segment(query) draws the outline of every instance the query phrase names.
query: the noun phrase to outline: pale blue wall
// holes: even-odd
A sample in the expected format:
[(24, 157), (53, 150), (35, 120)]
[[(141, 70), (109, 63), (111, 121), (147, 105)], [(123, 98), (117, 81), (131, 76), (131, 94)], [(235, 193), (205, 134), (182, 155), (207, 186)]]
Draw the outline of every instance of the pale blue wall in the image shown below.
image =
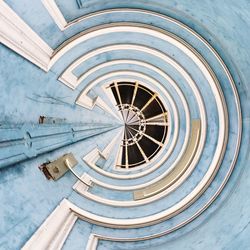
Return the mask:
[[(157, 0), (143, 1), (139, 0), (135, 1), (84, 1), (80, 10), (75, 0), (56, 0), (67, 20), (71, 20), (83, 14), (107, 8), (122, 7), (144, 8), (167, 14), (180, 20), (194, 29), (209, 41), (219, 52), (236, 79), (240, 75), (241, 81), (236, 82), (237, 88), (240, 95), (243, 114), (243, 143), (235, 170), (229, 182), (219, 199), (204, 213), (192, 223), (170, 235), (158, 239), (136, 243), (116, 243), (101, 241), (97, 250), (126, 249), (154, 249), (158, 250), (191, 249), (241, 250), (250, 249), (250, 200), (249, 196), (250, 182), (249, 155), (250, 113), (249, 83), (250, 75), (249, 67), (250, 49), (250, 4), (248, 0), (203, 1), (193, 0), (163, 1)], [(163, 202), (176, 202), (177, 196), (171, 196), (153, 205), (147, 205), (141, 214), (142, 207), (122, 209), (105, 206), (91, 201), (87, 202), (72, 191), (72, 186), (76, 180), (69, 172), (59, 182), (47, 181), (36, 166), (49, 159), (53, 159), (68, 151), (73, 152), (84, 167), (79, 171), (86, 171), (93, 175), (100, 176), (82, 163), (80, 158), (97, 145), (102, 149), (116, 132), (112, 131), (102, 135), (76, 144), (16, 165), (0, 171), (0, 200), (2, 204), (0, 208), (0, 249), (19, 249), (53, 210), (61, 199), (66, 197), (87, 210), (100, 214), (110, 214), (124, 218), (136, 216), (143, 214), (150, 214), (153, 210), (160, 211)], [(93, 41), (89, 41), (73, 50), (58, 61), (49, 73), (44, 72), (4, 46), (0, 44), (0, 111), (1, 117), (0, 122), (13, 123), (37, 122), (39, 115), (45, 115), (65, 118), (70, 122), (93, 122), (108, 123), (112, 122), (112, 118), (96, 107), (93, 112), (72, 104), (80, 91), (73, 92), (57, 80), (58, 76), (71, 61), (79, 56), (79, 50), (83, 53), (91, 48)], [(6, 0), (8, 4), (54, 49), (67, 38), (86, 28), (107, 22), (128, 20), (135, 21), (136, 17), (131, 15), (121, 14), (112, 16), (108, 15), (86, 21), (69, 30), (62, 32), (58, 29), (42, 4), (40, 0), (33, 1), (25, 0), (20, 1)], [(65, 249), (84, 249), (90, 232), (96, 232), (119, 236), (130, 235), (143, 235), (147, 232), (157, 232), (164, 228), (164, 223), (154, 226), (137, 230), (114, 230), (92, 225), (78, 220), (65, 245)], [(100, 41), (96, 38), (95, 43), (99, 45), (108, 43), (110, 38), (108, 37)], [(107, 191), (93, 189), (93, 192), (109, 195)], [(126, 41), (117, 34), (112, 41)], [(187, 185), (191, 186), (199, 176), (194, 176)], [(213, 152), (214, 146), (207, 145), (207, 152)], [(192, 114), (195, 119), (197, 115), (196, 109), (191, 109)], [(161, 25), (160, 21), (155, 19), (155, 24)], [(136, 38), (148, 41), (142, 36)], [(152, 174), (148, 179), (154, 178), (156, 174)], [(117, 56), (111, 54), (109, 60)], [(131, 194), (127, 194), (123, 197), (131, 197)], [(116, 182), (107, 178), (105, 181)], [(48, 97), (48, 94), (59, 101)], [(158, 42), (159, 47), (165, 45)], [(184, 219), (184, 214), (179, 216)], [(230, 99), (227, 104), (231, 105)], [(183, 143), (180, 138), (179, 144)]]

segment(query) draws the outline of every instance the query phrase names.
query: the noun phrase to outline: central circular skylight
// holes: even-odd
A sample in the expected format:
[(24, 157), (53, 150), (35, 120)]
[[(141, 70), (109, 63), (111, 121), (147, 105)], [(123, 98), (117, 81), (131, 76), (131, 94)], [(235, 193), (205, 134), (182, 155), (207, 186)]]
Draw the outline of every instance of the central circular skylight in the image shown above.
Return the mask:
[(115, 100), (117, 108), (120, 113), (124, 123), (124, 128), (123, 135), (117, 160), (116, 167), (128, 169), (139, 166), (143, 164), (151, 161), (154, 156), (158, 153), (163, 146), (167, 137), (168, 125), (168, 113), (157, 93), (136, 82), (116, 82), (109, 85)]
[(124, 133), (123, 146), (136, 144), (143, 136), (145, 132), (146, 128), (146, 123), (145, 118), (142, 112), (136, 107), (132, 105), (126, 104), (121, 104), (123, 105), (119, 105), (119, 110), (122, 114), (123, 119), (124, 123)]

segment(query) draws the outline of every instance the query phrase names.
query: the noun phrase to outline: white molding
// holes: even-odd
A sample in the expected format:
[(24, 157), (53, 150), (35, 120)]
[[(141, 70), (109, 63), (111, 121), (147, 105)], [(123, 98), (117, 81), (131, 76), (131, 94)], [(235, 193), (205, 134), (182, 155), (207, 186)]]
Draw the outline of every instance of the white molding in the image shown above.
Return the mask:
[[(128, 81), (128, 78), (118, 78), (124, 75), (133, 77), (137, 77), (141, 78), (151, 83), (151, 86), (156, 86), (163, 94), (168, 100), (171, 106), (173, 111), (169, 117), (170, 123), (173, 115), (174, 126), (175, 128), (172, 141), (169, 148), (166, 153), (165, 152), (163, 157), (162, 154), (164, 150), (167, 145), (161, 150), (162, 153), (157, 155), (156, 159), (162, 157), (154, 166), (138, 173), (126, 175), (108, 172), (96, 166), (95, 164), (91, 163), (88, 165), (92, 168), (97, 172), (101, 174), (112, 178), (121, 179), (132, 179), (141, 177), (146, 175), (156, 170), (170, 155), (174, 149), (177, 139), (179, 131), (179, 118), (177, 108), (175, 102), (164, 86), (160, 84), (156, 80), (149, 76), (138, 72), (132, 71), (116, 71), (101, 76), (96, 79), (88, 84), (80, 94), (78, 98), (88, 97), (87, 95), (89, 91), (93, 86), (99, 82), (104, 80), (107, 82), (109, 78), (114, 77), (119, 77), (115, 79), (118, 81)], [(185, 112), (186, 118), (185, 116), (186, 129), (185, 138), (179, 154), (177, 158), (173, 164), (173, 168), (181, 157), (185, 150), (187, 146), (190, 132), (190, 115), (187, 103), (185, 98), (182, 92), (178, 86), (174, 81), (169, 78), (169, 83), (175, 88), (179, 95), (183, 104)], [(202, 148), (203, 148), (206, 135), (206, 122), (205, 111), (204, 106), (202, 101), (202, 105), (200, 108), (201, 111), (203, 135), (201, 136)], [(146, 82), (140, 81), (144, 86), (149, 86)], [(171, 133), (172, 125), (168, 127)], [(164, 102), (164, 106), (167, 107), (169, 106), (162, 100)], [(134, 78), (133, 78), (132, 81), (138, 81)], [(199, 95), (197, 98), (201, 98)], [(198, 151), (201, 152), (201, 149)], [(166, 109), (169, 110), (169, 108)]]
[(68, 201), (64, 199), (49, 216), (33, 235), (26, 243), (21, 250), (34, 250), (34, 249), (38, 250), (57, 249), (57, 250), (61, 249), (64, 243), (75, 223), (78, 217), (70, 210), (70, 206), (68, 205)]
[(67, 86), (73, 90), (77, 87), (78, 83), (77, 82), (77, 77), (73, 74), (71, 72), (67, 73), (69, 72), (66, 72), (57, 79), (59, 80)]
[[(152, 196), (147, 197), (147, 195), (141, 199), (122, 201), (106, 199), (89, 192), (87, 189), (82, 189), (78, 185), (79, 181), (74, 185), (73, 189), (81, 195), (89, 199), (106, 205), (120, 207), (126, 207), (139, 206), (147, 204), (153, 202), (162, 198), (172, 192), (181, 185), (192, 172), (194, 169), (200, 157), (194, 157), (194, 153), (195, 153), (198, 147), (200, 134), (200, 120), (196, 120), (191, 123), (193, 124), (192, 129), (192, 135), (196, 138), (195, 143), (189, 142), (193, 150), (187, 163), (185, 172), (180, 175), (180, 176), (173, 178), (171, 182), (171, 186), (168, 187)], [(155, 185), (162, 182), (171, 172), (168, 171), (166, 176), (164, 172), (163, 178), (159, 179), (159, 177), (149, 182), (140, 185), (134, 186), (127, 186), (123, 187), (119, 186), (115, 186), (101, 182), (89, 175), (85, 173), (84, 176), (88, 175), (88, 178), (93, 184), (107, 188), (107, 189), (123, 191), (133, 191), (137, 189), (141, 186), (143, 186), (147, 188)], [(198, 129), (193, 125), (199, 121)], [(179, 164), (183, 164), (180, 161)], [(179, 166), (177, 165), (175, 168)], [(141, 192), (144, 190), (140, 190)]]
[(97, 148), (95, 148), (89, 152), (86, 156), (84, 156), (83, 160), (89, 165), (95, 164), (98, 160), (101, 156), (102, 157), (106, 160), (107, 160), (111, 153), (111, 152), (119, 138), (120, 141), (121, 139), (121, 138), (123, 130), (120, 131), (116, 133), (118, 134), (115, 136), (114, 137), (102, 151)]
[[(147, 218), (155, 219), (159, 219), (159, 215), (166, 214), (166, 211), (161, 212), (158, 214), (146, 217), (134, 219), (115, 219), (94, 215), (78, 207), (66, 199), (64, 199), (61, 203), (52, 213), (35, 233), (22, 249), (23, 250), (34, 250), (61, 249), (65, 241), (77, 218), (99, 225), (107, 226), (111, 228), (133, 228), (131, 221), (134, 225), (134, 228), (138, 227), (138, 223), (146, 222)], [(226, 177), (225, 177), (221, 186), (208, 202), (191, 217), (168, 229), (158, 233), (140, 237), (128, 238), (121, 238), (91, 233), (87, 244), (87, 250), (96, 250), (98, 245), (98, 240), (105, 240), (112, 241), (127, 242), (147, 240), (160, 237), (179, 229), (193, 220), (203, 212), (216, 198), (222, 190), (228, 179), (232, 171), (229, 171)], [(153, 219), (150, 223), (157, 223)], [(68, 228), (64, 227), (68, 224)], [(233, 168), (233, 163), (230, 168)], [(163, 216), (160, 220), (163, 221)], [(166, 210), (172, 210), (171, 208)], [(61, 226), (62, 222), (64, 226)]]
[(11, 9), (4, 1), (0, 1), (0, 42), (13, 50), (42, 69), (48, 72), (48, 67), (53, 51), (53, 49), (47, 44)]
[(137, 23), (132, 23), (126, 22), (122, 23), (118, 22), (118, 23), (105, 24), (93, 27), (87, 30), (83, 31), (79, 33), (67, 40), (60, 46), (56, 49), (50, 63), (50, 67), (52, 67), (56, 61), (60, 58), (67, 52), (79, 44), (93, 38), (104, 35), (109, 34), (120, 32), (130, 32), (135, 33), (144, 34), (161, 39), (177, 47), (193, 60), (197, 65), (200, 69), (204, 67), (203, 62), (195, 52), (191, 46), (186, 43), (182, 39), (167, 31), (150, 25)]
[[(61, 46), (57, 48), (56, 52), (53, 56), (50, 63), (50, 67), (62, 56), (68, 51), (73, 48), (79, 44), (92, 38), (100, 36), (106, 34), (121, 32), (133, 32), (137, 33), (146, 34), (163, 40), (175, 46), (185, 53), (197, 66), (201, 71), (208, 82), (214, 95), (216, 102), (218, 111), (219, 121), (219, 131), (222, 136), (218, 138), (218, 143), (213, 161), (214, 163), (218, 158), (222, 158), (222, 156), (225, 151), (225, 144), (227, 137), (228, 121), (226, 104), (224, 98), (223, 93), (221, 89), (218, 81), (216, 77), (207, 63), (201, 56), (201, 55), (182, 39), (166, 31), (149, 25), (134, 23), (111, 23), (113, 24), (102, 25), (95, 27), (83, 32), (78, 34), (70, 39)], [(195, 84), (192, 86), (194, 93), (199, 95), (199, 91)], [(196, 99), (200, 108), (203, 104), (203, 99)], [(199, 111), (204, 114), (201, 117), (204, 125), (204, 119), (206, 115), (204, 111), (201, 110)], [(185, 73), (186, 77), (193, 82), (190, 76)], [(85, 90), (86, 95), (88, 92), (88, 87)], [(203, 138), (200, 140), (204, 140), (204, 136)]]
[[(73, 74), (73, 70), (81, 63), (85, 60), (92, 56), (93, 56), (93, 52), (91, 52), (81, 57), (75, 62), (68, 67), (64, 72), (59, 79), (68, 79), (68, 84), (73, 76), (76, 80), (74, 83), (75, 87), (93, 73), (106, 67), (120, 64), (139, 65), (152, 70), (161, 76), (166, 79), (166, 81), (170, 83), (170, 85), (174, 87), (180, 98), (183, 104), (186, 116), (189, 116), (189, 110), (188, 105), (183, 94), (182, 94), (181, 90), (176, 82), (169, 76), (165, 72), (151, 64), (136, 60), (115, 60), (108, 62), (103, 63), (96, 66), (88, 70), (82, 74), (78, 78)], [(116, 49), (120, 48), (121, 49), (141, 49), (156, 55), (158, 51), (141, 46), (134, 45), (130, 45), (126, 46), (122, 45), (116, 46), (108, 46), (95, 51), (94, 52), (96, 54), (104, 51), (105, 50), (109, 51), (113, 48)], [(85, 95), (81, 95), (77, 102), (78, 104), (80, 98), (83, 102), (89, 100), (89, 97)], [(169, 141), (169, 136), (171, 133), (171, 125), (169, 129), (167, 141)], [(137, 171), (139, 167), (129, 170), (130, 171)], [(105, 93), (108, 94), (105, 86), (103, 86), (103, 90), (105, 90)], [(177, 138), (176, 136), (172, 141), (173, 145)], [(124, 172), (123, 170), (114, 169), (114, 170)], [(95, 82), (102, 81), (97, 78)], [(112, 101), (113, 94), (112, 96), (108, 98)], [(188, 118), (185, 124), (189, 124)], [(84, 89), (82, 93), (87, 93)], [(174, 122), (178, 125), (178, 120)], [(84, 87), (88, 89), (90, 87)], [(146, 166), (144, 164), (143, 168)], [(92, 83), (89, 84), (92, 86)], [(161, 85), (164, 87), (164, 84)], [(187, 141), (187, 136), (186, 139)]]
[(98, 241), (99, 240), (98, 236), (94, 234), (90, 234), (86, 248), (86, 250), (95, 250), (97, 249)]
[[(196, 154), (198, 148), (200, 136), (201, 126), (200, 118), (192, 121), (192, 131), (189, 139), (189, 143), (187, 148), (180, 161), (175, 167), (169, 174), (169, 175), (162, 179), (152, 185), (148, 185), (147, 187), (133, 192), (134, 200), (138, 200), (148, 198), (160, 193), (165, 190), (170, 189), (171, 191), (175, 190), (178, 186), (176, 186), (176, 181), (180, 182), (180, 178), (183, 181), (179, 185), (191, 174), (191, 169), (194, 170), (199, 160), (198, 154)], [(175, 188), (172, 187), (175, 186)], [(181, 178), (184, 177), (186, 178)]]
[[(210, 169), (205, 176), (206, 179), (210, 174), (214, 174), (218, 169), (221, 161), (225, 152), (228, 133), (228, 120), (226, 104), (221, 88), (217, 79), (210, 67), (207, 63), (196, 50), (195, 50), (188, 44), (180, 38), (164, 30), (153, 27), (149, 25), (144, 25), (136, 23), (118, 23), (114, 24), (110, 24), (98, 26), (78, 34), (78, 35), (69, 40), (60, 47), (58, 48), (51, 61), (50, 67), (63, 55), (68, 51), (73, 48), (80, 43), (92, 38), (106, 34), (109, 34), (119, 32), (133, 32), (145, 34), (161, 39), (174, 45), (186, 54), (197, 66), (201, 71), (208, 82), (210, 86), (216, 101), (219, 121), (219, 137), (213, 160), (212, 160)], [(200, 110), (203, 115), (201, 118), (203, 122), (201, 123), (205, 124), (205, 120), (204, 120), (206, 116), (205, 112)], [(199, 93), (196, 85), (192, 86), (194, 92)], [(203, 99), (197, 101), (200, 108), (203, 104)], [(201, 141), (205, 140), (203, 132), (201, 134)], [(189, 79), (190, 77), (188, 74), (187, 76)], [(209, 171), (213, 171), (212, 173)]]
[(211, 173), (207, 173), (202, 180), (188, 195), (178, 202), (171, 207), (164, 210), (158, 213), (142, 217), (127, 219), (114, 218), (97, 215), (87, 211), (68, 201), (69, 208), (78, 216), (78, 218), (93, 224), (111, 228), (127, 229), (130, 228), (137, 228), (154, 225), (162, 222), (173, 217), (178, 214), (184, 210), (196, 201), (208, 187), (213, 179), (213, 174), (211, 177)]
[(79, 180), (74, 184), (73, 189), (80, 193), (84, 193), (88, 191), (89, 187), (93, 186), (92, 185), (92, 180), (88, 174), (86, 173), (84, 173), (80, 178), (80, 180)]
[(86, 95), (82, 95), (77, 99), (75, 103), (78, 105), (90, 110), (91, 110), (96, 106), (97, 106), (105, 111), (111, 115), (118, 120), (121, 121), (120, 117), (116, 115), (106, 102), (102, 100), (102, 98), (98, 96), (94, 98), (93, 99)]
[(62, 13), (58, 7), (55, 1), (53, 0), (42, 0), (42, 2), (44, 6), (48, 11), (52, 18), (59, 28), (59, 29), (63, 31), (66, 27), (67, 26), (67, 22), (64, 17)]
[[(78, 84), (89, 76), (90, 74), (103, 67), (117, 63), (123, 63), (130, 60), (120, 60), (108, 62), (97, 66), (90, 69), (81, 75), (77, 78), (73, 73), (74, 69), (78, 67), (82, 63), (92, 57), (109, 51), (120, 50), (134, 50), (139, 51), (153, 55), (159, 58), (167, 63), (171, 65), (178, 71), (191, 87), (197, 100), (199, 107), (200, 111), (200, 115), (202, 119), (202, 128), (206, 129), (206, 117), (204, 105), (202, 98), (198, 89), (194, 81), (193, 80), (183, 67), (167, 55), (162, 52), (155, 49), (144, 46), (132, 44), (117, 44), (115, 45), (105, 46), (89, 52), (79, 58), (68, 67), (62, 74), (59, 80), (63, 79), (67, 79), (68, 84), (73, 77), (75, 82), (71, 84), (74, 85), (74, 88), (78, 86)], [(138, 61), (133, 60), (134, 63), (147, 67), (155, 71), (162, 76), (174, 87), (176, 91), (179, 95), (185, 108), (185, 111), (187, 114), (188, 106), (185, 99), (177, 83), (174, 82), (166, 73), (152, 65), (147, 63), (142, 63)], [(85, 107), (87, 107), (87, 102), (94, 101), (90, 97), (86, 96), (93, 85), (104, 78), (100, 78), (92, 82), (87, 85), (83, 90), (79, 98), (83, 104), (85, 101)], [(96, 167), (95, 170), (102, 174), (106, 175), (113, 178), (120, 178), (121, 175), (111, 174), (103, 171)], [(129, 178), (134, 178), (147, 174), (144, 171), (134, 176), (130, 175)], [(205, 135), (202, 131), (202, 140), (205, 140)], [(185, 124), (189, 124), (188, 120)], [(186, 137), (186, 141), (184, 144), (188, 142)]]

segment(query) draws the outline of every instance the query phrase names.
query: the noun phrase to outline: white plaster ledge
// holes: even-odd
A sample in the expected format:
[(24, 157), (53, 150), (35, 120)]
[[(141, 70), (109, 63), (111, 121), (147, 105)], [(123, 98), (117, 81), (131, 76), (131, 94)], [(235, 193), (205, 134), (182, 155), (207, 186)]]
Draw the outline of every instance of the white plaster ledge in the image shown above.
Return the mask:
[(38, 229), (33, 235), (26, 243), (21, 250), (49, 250), (47, 249), (53, 250), (57, 250), (61, 249), (64, 243), (75, 223), (77, 219), (77, 217), (71, 210), (67, 200), (65, 198), (49, 216)]
[(0, 42), (16, 52), (42, 69), (46, 71), (50, 70), (48, 67), (53, 51), (53, 49), (49, 47), (49, 45), (43, 41), (43, 39), (38, 35), (17, 15), (4, 1), (0, 1)]

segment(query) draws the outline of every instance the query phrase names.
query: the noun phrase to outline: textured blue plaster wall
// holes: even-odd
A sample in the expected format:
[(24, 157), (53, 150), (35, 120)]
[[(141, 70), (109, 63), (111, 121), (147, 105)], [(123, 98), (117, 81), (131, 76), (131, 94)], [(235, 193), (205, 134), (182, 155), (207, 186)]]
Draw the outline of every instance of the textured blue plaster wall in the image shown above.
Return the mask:
[[(0, 198), (1, 202), (0, 211), (0, 249), (20, 249), (22, 245), (26, 242), (33, 233), (64, 197), (69, 197), (72, 193), (72, 185), (76, 182), (76, 178), (69, 172), (58, 181), (48, 181), (38, 168), (41, 163), (56, 159), (63, 154), (71, 152), (75, 155), (79, 163), (79, 173), (84, 166), (86, 171), (88, 167), (81, 162), (81, 157), (86, 154), (92, 149), (97, 146), (102, 147), (102, 143), (107, 143), (107, 141), (103, 141), (103, 135), (98, 135), (94, 140), (90, 138), (74, 144), (54, 151), (48, 154), (42, 155), (34, 159), (10, 166), (0, 170)], [(107, 132), (107, 137), (112, 137), (115, 131)], [(95, 143), (97, 139), (99, 143)]]
[[(99, 249), (134, 249), (148, 245), (147, 249), (163, 250), (168, 249), (219, 249), (250, 249), (250, 215), (249, 211), (250, 203), (249, 194), (250, 184), (249, 180), (250, 176), (249, 161), (246, 157), (249, 153), (250, 116), (249, 111), (249, 78), (250, 38), (247, 31), (250, 27), (250, 4), (248, 0), (202, 1), (193, 0), (163, 1), (158, 0), (144, 1), (83, 1), (83, 8), (79, 9), (75, 0), (56, 0), (67, 20), (71, 20), (83, 14), (109, 7), (141, 7), (172, 15), (178, 18), (195, 29), (205, 37), (209, 37), (208, 30), (220, 43), (211, 42), (215, 48), (223, 51), (230, 56), (239, 71), (242, 81), (238, 86), (242, 102), (244, 131), (243, 132), (243, 147), (233, 176), (225, 192), (225, 197), (231, 194), (221, 207), (210, 217), (208, 211), (189, 227), (194, 228), (206, 218), (206, 222), (201, 225), (194, 232), (184, 228), (169, 237), (164, 237), (158, 240), (135, 244), (131, 243), (126, 244), (106, 242), (100, 242)], [(3, 170), (0, 174), (0, 199), (2, 203), (0, 210), (0, 249), (19, 249), (54, 208), (62, 198), (70, 196), (72, 200), (78, 200), (77, 194), (71, 196), (72, 188), (75, 178), (69, 173), (58, 182), (48, 182), (36, 167), (45, 160), (54, 158), (69, 150), (75, 152), (80, 162), (80, 157), (95, 147), (97, 139), (95, 138), (54, 152)], [(0, 45), (0, 81), (1, 93), (0, 108), (1, 122), (12, 123), (35, 122), (41, 114), (51, 116), (66, 118), (71, 122), (88, 121), (106, 122), (110, 121), (110, 117), (104, 115), (102, 110), (96, 109), (94, 113), (72, 105), (77, 93), (70, 92), (68, 88), (56, 80), (59, 73), (64, 66), (64, 61), (58, 63), (50, 73), (45, 73), (10, 50)], [(80, 24), (76, 28), (69, 31), (60, 32), (39, 0), (31, 1), (27, 0), (17, 1), (7, 0), (7, 2), (51, 47), (55, 48), (68, 37), (87, 27), (107, 22), (112, 19), (103, 17)], [(78, 221), (65, 245), (65, 249), (84, 249), (90, 231), (94, 228), (88, 223)], [(111, 135), (97, 137), (100, 139), (99, 147), (103, 147)], [(244, 171), (235, 188), (233, 186), (244, 167)], [(95, 231), (104, 232), (108, 230), (96, 226)], [(102, 207), (97, 205), (96, 211)], [(48, 99), (48, 94), (53, 97)], [(89, 169), (83, 166), (85, 170)]]

